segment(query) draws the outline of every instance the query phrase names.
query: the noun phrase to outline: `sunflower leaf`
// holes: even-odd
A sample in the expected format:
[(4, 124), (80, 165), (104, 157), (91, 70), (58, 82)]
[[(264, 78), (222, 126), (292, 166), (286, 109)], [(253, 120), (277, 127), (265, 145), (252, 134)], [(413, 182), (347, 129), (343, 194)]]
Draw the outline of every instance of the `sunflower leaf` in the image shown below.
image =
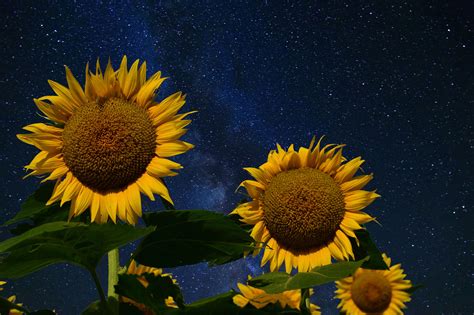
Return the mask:
[(56, 221), (62, 220), (67, 220), (68, 212), (68, 207), (59, 207), (58, 203), (48, 206), (47, 207), (46, 203), (50, 198), (52, 194), (54, 187), (54, 183), (48, 182), (43, 184), (31, 195), (21, 204), (21, 210), (17, 213), (15, 217), (9, 220), (2, 225), (6, 226), (18, 223), (27, 220), (33, 220), (46, 214), (50, 214), (51, 215), (56, 214)]
[(384, 260), (381, 253), (375, 244), (372, 240), (368, 231), (364, 229), (354, 231), (359, 242), (359, 246), (356, 242), (354, 238), (350, 238), (353, 249), (355, 260), (359, 260), (364, 258), (368, 256), (370, 258), (361, 266), (366, 269), (387, 270), (389, 269)]
[[(10, 229), (10, 232), (15, 235), (19, 235), (35, 227), (49, 222), (66, 221), (68, 217), (70, 203), (68, 202), (60, 208), (59, 203), (47, 206), (46, 203), (51, 196), (55, 183), (49, 182), (43, 184), (21, 204), (20, 210), (15, 217), (6, 222), (1, 226), (17, 225)], [(81, 216), (73, 218), (71, 221), (76, 222), (89, 222), (88, 213), (84, 212)]]
[(34, 228), (18, 236), (0, 242), (0, 278), (19, 278), (52, 264), (66, 262), (79, 265), (89, 270), (94, 269), (103, 255), (112, 249), (121, 246), (151, 233), (154, 229), (153, 227), (143, 228), (137, 228), (127, 225), (115, 224), (88, 224), (62, 221), (44, 224)]
[(280, 293), (289, 290), (308, 288), (332, 282), (352, 275), (368, 258), (357, 261), (353, 261), (339, 262), (329, 265), (314, 268), (309, 272), (302, 272), (298, 273), (293, 276), (289, 274), (281, 272), (272, 272), (253, 278), (248, 281), (249, 285), (262, 289), (268, 293)]
[[(119, 281), (115, 288), (115, 292), (121, 296), (126, 297), (132, 300), (136, 303), (142, 304), (159, 315), (161, 311), (168, 309), (168, 307), (165, 300), (171, 296), (178, 306), (183, 307), (184, 305), (183, 298), (179, 287), (175, 284), (170, 276), (156, 276), (152, 274), (145, 274), (140, 276), (128, 274), (119, 275)], [(138, 280), (143, 276), (149, 284), (146, 287)]]
[(244, 252), (252, 250), (251, 244), (253, 240), (248, 233), (225, 215), (211, 211), (201, 210), (175, 210), (173, 211), (163, 211), (145, 214), (144, 219), (148, 226), (155, 226), (156, 230), (143, 239), (134, 255), (134, 259), (144, 265), (157, 268), (168, 267), (173, 267), (198, 263), (206, 261), (212, 264), (222, 264), (242, 258)]

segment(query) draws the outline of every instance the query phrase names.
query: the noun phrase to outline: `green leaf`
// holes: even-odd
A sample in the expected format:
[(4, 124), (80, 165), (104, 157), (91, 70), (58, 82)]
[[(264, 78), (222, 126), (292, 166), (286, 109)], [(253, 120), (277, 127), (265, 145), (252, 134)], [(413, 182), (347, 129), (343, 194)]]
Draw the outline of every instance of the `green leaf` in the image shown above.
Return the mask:
[(82, 266), (89, 270), (94, 269), (103, 255), (112, 249), (121, 246), (151, 233), (154, 229), (153, 227), (143, 228), (136, 228), (132, 226), (119, 224), (92, 224), (60, 222), (52, 222), (34, 228), (18, 236), (6, 240), (0, 243), (0, 278), (17, 278), (21, 277), (55, 263), (67, 262)]
[[(184, 305), (183, 298), (179, 287), (175, 284), (170, 276), (157, 276), (147, 273), (139, 276), (137, 275), (123, 274), (119, 275), (119, 281), (115, 288), (115, 292), (121, 296), (126, 297), (140, 304), (144, 304), (148, 308), (158, 314), (162, 311), (168, 309), (165, 300), (171, 295), (178, 306), (183, 307)], [(144, 277), (148, 283), (147, 288), (137, 279), (140, 277)]]
[(243, 252), (253, 250), (251, 244), (253, 240), (249, 234), (230, 219), (222, 214), (210, 211), (200, 210), (176, 210), (174, 211), (163, 211), (145, 214), (144, 219), (147, 225), (156, 226), (156, 230), (145, 238), (139, 246), (133, 258), (141, 264), (157, 268), (170, 267), (193, 264), (205, 261), (215, 264), (223, 264), (243, 257)]
[[(30, 219), (42, 213), (51, 208), (56, 208), (60, 209), (58, 205), (46, 206), (46, 202), (50, 199), (54, 188), (54, 183), (48, 182), (39, 187), (34, 193), (27, 198), (25, 202), (23, 202), (21, 206), (21, 210), (17, 213), (15, 217), (4, 223), (4, 226), (14, 224), (25, 220)], [(67, 212), (66, 214), (66, 220), (67, 218)]]
[(359, 242), (358, 246), (354, 238), (350, 238), (352, 244), (355, 260), (359, 260), (369, 256), (369, 259), (361, 266), (366, 269), (387, 270), (389, 269), (384, 261), (381, 253), (375, 244), (372, 240), (366, 229), (355, 230), (355, 233)]
[[(70, 203), (67, 203), (61, 207), (56, 203), (52, 205), (46, 206), (46, 202), (50, 199), (54, 187), (54, 183), (48, 182), (43, 184), (31, 195), (22, 203), (20, 211), (16, 215), (16, 216), (3, 224), (3, 226), (18, 224), (18, 225), (10, 229), (10, 232), (15, 235), (21, 234), (35, 227), (49, 222), (64, 221), (68, 220), (69, 207)], [(77, 222), (81, 221), (85, 222), (83, 217), (87, 215), (85, 212), (81, 217), (72, 219)]]
[(274, 272), (261, 275), (248, 281), (249, 285), (262, 289), (268, 293), (280, 293), (289, 290), (308, 288), (332, 282), (352, 275), (367, 259), (356, 261), (339, 262), (332, 264), (315, 268), (309, 272), (302, 272), (298, 273), (293, 276), (289, 274), (281, 272)]
[(21, 311), (25, 313), (29, 313), (29, 311), (25, 308), (15, 304), (15, 303), (10, 302), (8, 299), (1, 297), (0, 298), (0, 314), (9, 314), (9, 311), (13, 309), (15, 309)]

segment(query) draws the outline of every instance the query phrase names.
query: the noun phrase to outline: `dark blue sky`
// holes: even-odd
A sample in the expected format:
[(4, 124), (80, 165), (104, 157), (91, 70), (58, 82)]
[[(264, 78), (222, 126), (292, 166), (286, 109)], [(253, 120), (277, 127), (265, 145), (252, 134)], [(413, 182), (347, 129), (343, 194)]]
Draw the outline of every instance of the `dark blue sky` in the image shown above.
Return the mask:
[[(277, 142), (284, 144), (307, 145), (313, 135), (325, 135), (330, 143), (347, 143), (346, 156), (361, 156), (367, 161), (363, 170), (376, 174), (371, 186), (383, 196), (367, 210), (383, 225), (370, 224), (368, 228), (379, 247), (403, 266), (411, 281), (425, 285), (408, 305), (408, 314), (471, 314), (473, 290), (473, 165), (473, 35), (473, 6), (459, 2), (376, 2), (357, 5), (350, 1), (298, 1), (255, 1), (227, 3), (220, 1), (162, 1), (143, 5), (136, 2), (121, 5), (91, 1), (79, 3), (10, 1), (1, 3), (0, 44), (0, 98), (2, 131), (0, 142), (0, 222), (12, 217), (21, 203), (35, 188), (38, 182), (33, 179), (22, 180), (22, 167), (32, 159), (35, 149), (19, 142), (15, 136), (24, 125), (40, 121), (31, 98), (49, 94), (48, 78), (65, 83), (63, 64), (67, 64), (82, 82), (85, 63), (101, 57), (105, 64), (109, 55), (116, 66), (123, 54), (147, 61), (151, 71), (161, 71), (171, 78), (164, 84), (160, 98), (180, 89), (189, 95), (187, 109), (198, 109), (186, 140), (197, 145), (194, 150), (176, 159), (186, 167), (176, 177), (167, 181), (177, 208), (203, 208), (229, 213), (242, 196), (233, 191), (247, 176), (241, 168), (260, 165)], [(77, 314), (98, 296), (89, 275), (76, 267), (58, 264), (7, 286), (18, 295), (18, 299), (33, 308), (55, 308), (62, 314)], [(228, 290), (248, 275), (261, 273), (257, 260), (248, 259), (212, 269), (203, 264), (173, 270), (188, 302)], [(317, 290), (315, 300), (325, 314), (336, 314), (333, 287), (328, 285)], [(131, 251), (127, 249), (122, 252), (123, 259)], [(100, 270), (105, 282), (105, 265)], [(152, 210), (160, 205), (148, 203)]]

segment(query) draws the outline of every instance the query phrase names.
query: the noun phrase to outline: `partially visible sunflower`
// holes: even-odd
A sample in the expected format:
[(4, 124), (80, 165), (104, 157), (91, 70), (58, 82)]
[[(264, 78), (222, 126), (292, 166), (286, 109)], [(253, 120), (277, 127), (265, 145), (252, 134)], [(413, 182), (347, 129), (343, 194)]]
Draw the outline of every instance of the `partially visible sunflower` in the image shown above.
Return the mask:
[(398, 315), (403, 314), (402, 309), (406, 308), (405, 304), (411, 300), (410, 295), (406, 290), (411, 288), (412, 284), (409, 280), (405, 280), (406, 274), (404, 274), (400, 264), (391, 266), (391, 259), (384, 253), (383, 258), (390, 270), (372, 270), (360, 268), (355, 272), (353, 276), (336, 281), (337, 290), (335, 292), (337, 298), (341, 300), (338, 307), (349, 315), (377, 314), (386, 315)]
[[(246, 180), (241, 183), (253, 200), (239, 205), (232, 213), (240, 215), (242, 221), (253, 226), (251, 235), (257, 242), (266, 243), (261, 265), (263, 266), (270, 260), (270, 270), (277, 271), (284, 262), (288, 274), (294, 266), (301, 272), (306, 272), (315, 267), (331, 263), (331, 257), (341, 260), (346, 260), (354, 255), (349, 237), (357, 238), (354, 231), (363, 228), (359, 225), (374, 220), (371, 216), (360, 211), (380, 196), (374, 191), (366, 191), (361, 189), (373, 178), (373, 174), (353, 177), (365, 161), (358, 157), (347, 162), (342, 155), (342, 145), (327, 145), (321, 148), (321, 138), (315, 147), (314, 137), (308, 148), (302, 147), (296, 152), (292, 144), (286, 151), (279, 144), (276, 151), (270, 151), (267, 162), (256, 168), (245, 168), (256, 180)], [(255, 255), (261, 249), (257, 248)]]
[[(292, 290), (277, 294), (270, 294), (261, 289), (239, 283), (238, 282), (238, 287), (241, 293), (234, 296), (233, 299), (233, 303), (244, 309), (249, 303), (257, 309), (265, 308), (269, 304), (274, 304), (279, 303), (282, 308), (288, 308), (300, 310), (301, 298), (301, 290)], [(319, 307), (314, 304), (310, 304), (311, 315), (320, 315)], [(310, 290), (310, 295), (313, 295), (313, 290)]]
[[(24, 314), (24, 313), (16, 309), (11, 309), (8, 314), (9, 315), (19, 315)], [(23, 306), (22, 305), (21, 303), (17, 304), (15, 303), (16, 299), (16, 295), (15, 297), (14, 295), (7, 298), (8, 301), (19, 306)], [(4, 281), (0, 281), (0, 291), (3, 291), (3, 287), (1, 287), (7, 283)]]
[(41, 150), (25, 168), (32, 171), (29, 175), (49, 175), (42, 181), (55, 180), (56, 184), (48, 205), (60, 200), (61, 207), (66, 201), (71, 201), (69, 217), (78, 216), (90, 207), (92, 221), (103, 223), (110, 219), (115, 222), (117, 217), (130, 224), (135, 224), (142, 213), (141, 198), (140, 193), (144, 193), (153, 201), (155, 193), (172, 203), (169, 193), (161, 178), (167, 176), (174, 176), (182, 166), (168, 158), (188, 151), (194, 146), (178, 139), (187, 132), (185, 128), (191, 121), (184, 118), (193, 112), (177, 114), (185, 102), (185, 96), (180, 91), (159, 102), (155, 101), (156, 91), (166, 78), (161, 77), (161, 72), (157, 72), (147, 79), (145, 61), (139, 66), (139, 60), (135, 61), (129, 70), (125, 55), (118, 70), (113, 70), (110, 60), (103, 74), (98, 60), (93, 74), (86, 65), (84, 90), (66, 66), (67, 87), (53, 81), (48, 81), (56, 95), (44, 96), (33, 100), (50, 124), (36, 123), (22, 128), (33, 133), (17, 135), (20, 140)]
[[(156, 277), (160, 276), (163, 277), (172, 277), (172, 274), (163, 274), (162, 269), (150, 267), (143, 265), (139, 265), (133, 260), (132, 260), (126, 272), (127, 274), (136, 275), (140, 276), (148, 273), (153, 275)], [(154, 315), (153, 311), (149, 309), (144, 305), (136, 302), (128, 298), (124, 297), (120, 297), (121, 301), (125, 303), (129, 303), (133, 305), (142, 311), (146, 315)], [(170, 297), (166, 298), (165, 301), (166, 306), (172, 308), (178, 308), (178, 306), (171, 295)], [(144, 287), (148, 287), (149, 283), (144, 276), (137, 278)], [(176, 279), (173, 279), (173, 282), (176, 283)]]

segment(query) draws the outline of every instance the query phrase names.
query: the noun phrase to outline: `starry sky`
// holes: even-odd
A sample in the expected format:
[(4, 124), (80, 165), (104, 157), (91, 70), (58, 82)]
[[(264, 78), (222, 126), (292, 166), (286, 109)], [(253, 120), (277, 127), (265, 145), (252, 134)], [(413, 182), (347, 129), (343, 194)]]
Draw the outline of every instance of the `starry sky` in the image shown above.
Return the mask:
[[(188, 93), (186, 109), (199, 109), (184, 139), (196, 145), (196, 149), (174, 159), (184, 165), (179, 176), (166, 180), (175, 203), (179, 209), (206, 209), (229, 213), (242, 196), (234, 191), (241, 181), (248, 178), (242, 167), (261, 165), (275, 144), (307, 146), (313, 135), (326, 135), (327, 143), (346, 143), (345, 155), (350, 158), (361, 156), (367, 161), (363, 169), (376, 175), (369, 187), (383, 196), (367, 209), (382, 225), (369, 224), (368, 228), (379, 247), (403, 266), (410, 280), (426, 286), (415, 293), (407, 314), (472, 314), (474, 292), (472, 191), (474, 134), (473, 129), (474, 69), (472, 4), (450, 1), (365, 1), (363, 6), (350, 1), (222, 1), (162, 1), (156, 2), (103, 2), (95, 1), (65, 2), (2, 1), (0, 5), (0, 99), (2, 132), (0, 136), (0, 222), (12, 217), (26, 197), (35, 190), (39, 181), (31, 178), (22, 181), (23, 169), (36, 152), (34, 148), (19, 142), (15, 136), (24, 125), (41, 121), (31, 99), (51, 93), (47, 79), (65, 83), (64, 64), (68, 65), (82, 83), (85, 64), (99, 57), (105, 62), (110, 57), (116, 67), (124, 53), (131, 59), (146, 60), (151, 72), (160, 70), (169, 77), (157, 97), (162, 98), (178, 90)], [(77, 314), (98, 297), (90, 275), (74, 266), (56, 265), (9, 284), (6, 290), (16, 293), (20, 301), (32, 308), (54, 308), (61, 314)], [(262, 273), (258, 258), (242, 260), (223, 266), (210, 268), (203, 264), (167, 270), (175, 274), (188, 302), (226, 291), (248, 276)], [(318, 288), (314, 298), (325, 314), (336, 314), (333, 285)], [(121, 251), (123, 264), (132, 250), (130, 246)], [(98, 271), (105, 283), (106, 275), (105, 260)], [(161, 205), (147, 202), (147, 210), (159, 209)], [(0, 238), (7, 238), (8, 232), (4, 229)]]

